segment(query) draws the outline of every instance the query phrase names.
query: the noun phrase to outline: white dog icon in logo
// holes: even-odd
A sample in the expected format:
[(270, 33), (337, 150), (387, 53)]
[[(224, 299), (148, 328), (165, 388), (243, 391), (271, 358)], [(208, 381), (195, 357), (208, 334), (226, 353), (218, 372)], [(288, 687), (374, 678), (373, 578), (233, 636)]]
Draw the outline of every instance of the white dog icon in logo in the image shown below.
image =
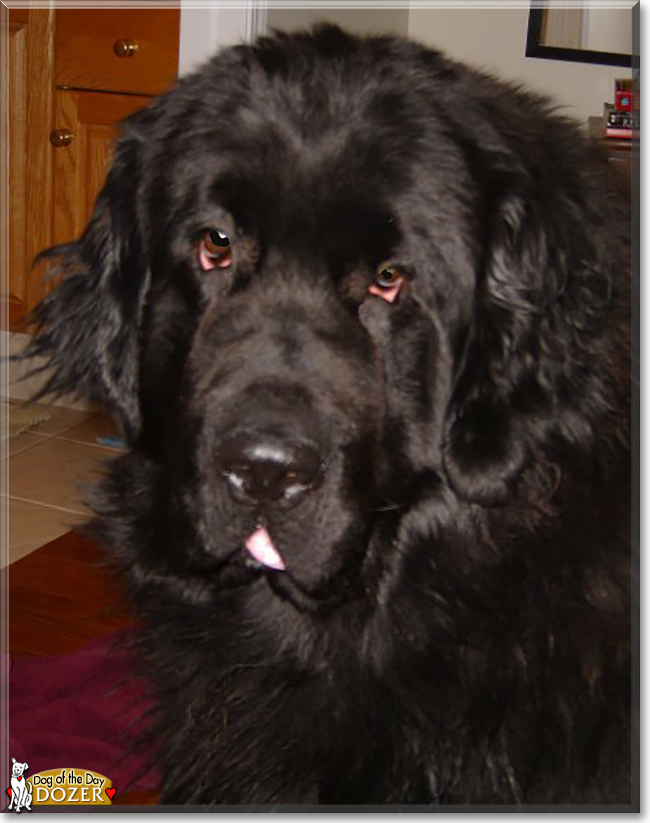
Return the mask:
[(31, 807), (33, 790), (31, 783), (27, 782), (24, 776), (24, 772), (28, 769), (28, 764), (17, 762), (15, 758), (12, 758), (12, 764), (11, 787), (10, 791), (11, 795), (11, 802), (8, 809), (20, 813), (22, 808), (32, 811)]

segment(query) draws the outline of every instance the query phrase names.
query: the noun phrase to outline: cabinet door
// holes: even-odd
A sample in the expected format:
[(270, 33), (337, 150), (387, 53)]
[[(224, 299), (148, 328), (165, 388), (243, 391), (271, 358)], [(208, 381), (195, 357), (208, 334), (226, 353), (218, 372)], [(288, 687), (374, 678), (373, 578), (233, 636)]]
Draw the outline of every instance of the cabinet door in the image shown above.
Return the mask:
[(8, 146), (8, 151), (0, 153), (1, 177), (8, 181), (7, 223), (8, 243), (1, 243), (2, 269), (7, 275), (2, 284), (1, 305), (2, 328), (24, 330), (23, 317), (45, 292), (45, 285), (39, 269), (32, 269), (32, 262), (36, 254), (51, 244), (51, 147), (48, 139), (52, 120), (53, 80), (52, 75), (54, 13), (45, 9), (11, 9), (3, 19), (2, 32), (2, 50), (8, 59), (8, 69), (2, 85), (8, 101), (8, 116), (1, 124), (0, 144)]
[(52, 147), (54, 162), (54, 201), (53, 234), (55, 244), (72, 241), (81, 234), (91, 215), (96, 197), (103, 184), (112, 152), (112, 144), (117, 134), (116, 124), (131, 113), (149, 103), (151, 98), (144, 96), (111, 94), (96, 92), (61, 91), (56, 91), (53, 140), (56, 145)]

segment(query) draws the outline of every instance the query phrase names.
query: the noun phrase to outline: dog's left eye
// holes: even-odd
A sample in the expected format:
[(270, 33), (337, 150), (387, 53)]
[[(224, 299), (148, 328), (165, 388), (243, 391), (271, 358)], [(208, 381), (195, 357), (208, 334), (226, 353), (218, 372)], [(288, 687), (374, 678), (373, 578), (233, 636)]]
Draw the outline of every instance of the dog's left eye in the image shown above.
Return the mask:
[(224, 233), (218, 230), (212, 230), (204, 232), (199, 249), (199, 262), (200, 266), (203, 271), (210, 271), (216, 269), (228, 269), (232, 264), (232, 248), (228, 236)]

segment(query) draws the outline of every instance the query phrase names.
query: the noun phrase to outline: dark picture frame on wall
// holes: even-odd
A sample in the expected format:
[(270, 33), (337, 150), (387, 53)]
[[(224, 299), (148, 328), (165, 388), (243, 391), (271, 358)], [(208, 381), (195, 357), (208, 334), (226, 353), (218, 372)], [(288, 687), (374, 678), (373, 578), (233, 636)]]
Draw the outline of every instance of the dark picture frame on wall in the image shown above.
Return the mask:
[(560, 47), (544, 45), (543, 41), (544, 21), (545, 9), (536, 3), (530, 8), (529, 15), (526, 48), (525, 55), (529, 57), (605, 65), (632, 68), (632, 55), (628, 54), (573, 48)]

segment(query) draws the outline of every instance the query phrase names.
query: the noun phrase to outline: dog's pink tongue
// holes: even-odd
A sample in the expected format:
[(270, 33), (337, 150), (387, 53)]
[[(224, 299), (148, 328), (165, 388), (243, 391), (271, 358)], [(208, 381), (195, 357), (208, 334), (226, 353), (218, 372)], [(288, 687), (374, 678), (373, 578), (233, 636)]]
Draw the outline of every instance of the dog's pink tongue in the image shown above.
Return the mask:
[(275, 547), (266, 529), (259, 527), (250, 535), (244, 546), (256, 560), (263, 565), (278, 570), (285, 570), (285, 566), (284, 561)]

